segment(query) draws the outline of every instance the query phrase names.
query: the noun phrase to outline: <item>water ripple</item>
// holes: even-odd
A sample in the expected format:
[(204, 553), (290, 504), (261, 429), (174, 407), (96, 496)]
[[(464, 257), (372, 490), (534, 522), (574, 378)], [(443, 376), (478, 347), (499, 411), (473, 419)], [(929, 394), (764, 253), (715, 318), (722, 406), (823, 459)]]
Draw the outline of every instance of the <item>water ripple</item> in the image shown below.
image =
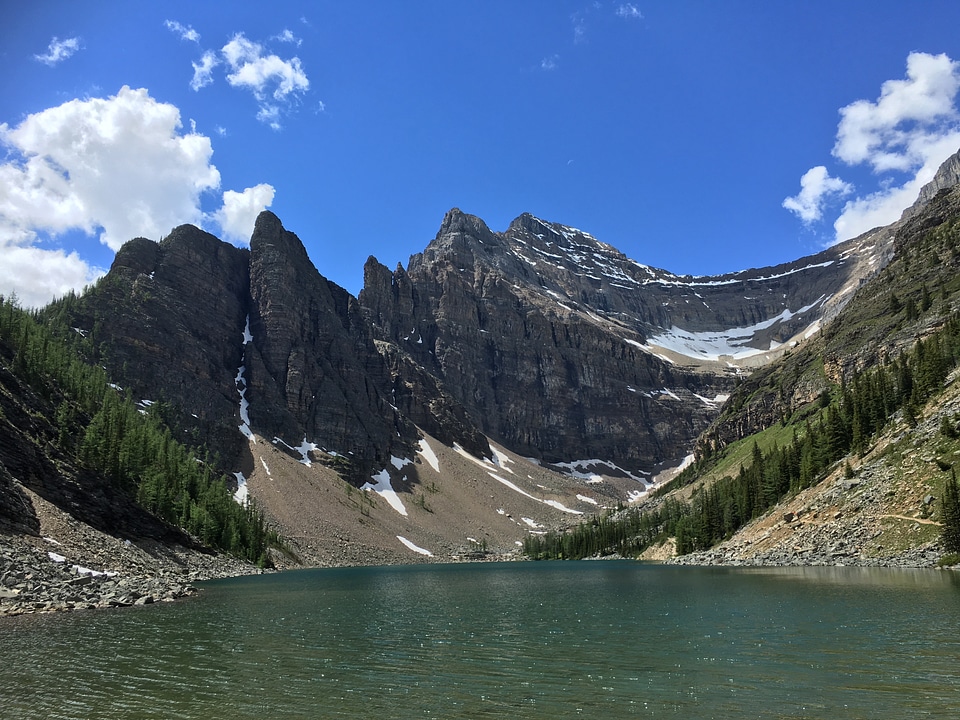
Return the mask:
[(735, 718), (750, 717), (955, 717), (960, 715), (960, 688), (955, 665), (960, 653), (960, 590), (945, 574), (856, 573), (838, 571), (791, 573), (652, 567), (629, 563), (511, 564), (313, 571), (213, 582), (197, 600), (169, 605), (67, 615), (11, 618), (0, 623), (0, 715), (4, 718), (189, 718), (414, 717), (502, 718), (663, 716)]

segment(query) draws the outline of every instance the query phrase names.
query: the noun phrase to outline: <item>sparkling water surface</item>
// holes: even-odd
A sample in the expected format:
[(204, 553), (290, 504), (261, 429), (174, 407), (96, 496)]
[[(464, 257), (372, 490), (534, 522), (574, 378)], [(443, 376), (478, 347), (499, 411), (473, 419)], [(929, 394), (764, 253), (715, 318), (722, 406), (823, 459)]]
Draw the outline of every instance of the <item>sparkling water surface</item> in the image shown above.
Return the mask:
[(310, 570), (202, 583), (202, 596), (176, 604), (0, 619), (0, 718), (562, 718), (566, 717), (791, 718), (960, 718), (960, 576), (953, 572), (836, 568), (727, 569), (661, 566), (611, 562), (476, 564)]

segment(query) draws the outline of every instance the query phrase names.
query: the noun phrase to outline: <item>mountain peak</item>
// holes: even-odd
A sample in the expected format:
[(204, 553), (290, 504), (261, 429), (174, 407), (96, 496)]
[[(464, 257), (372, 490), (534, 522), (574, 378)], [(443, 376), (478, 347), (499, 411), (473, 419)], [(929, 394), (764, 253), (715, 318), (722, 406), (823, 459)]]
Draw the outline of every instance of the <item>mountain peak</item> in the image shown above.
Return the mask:
[(465, 213), (458, 208), (453, 208), (446, 213), (437, 236), (449, 233), (458, 232), (464, 232), (470, 234), (488, 234), (491, 232), (483, 220), (476, 216)]
[(932, 180), (922, 187), (916, 201), (903, 212), (901, 219), (905, 219), (915, 214), (935, 196), (939, 191), (960, 184), (960, 149), (941, 164)]
[(281, 237), (286, 231), (280, 219), (273, 213), (267, 210), (260, 212), (256, 219), (251, 239), (252, 245), (255, 239), (268, 238), (273, 239)]

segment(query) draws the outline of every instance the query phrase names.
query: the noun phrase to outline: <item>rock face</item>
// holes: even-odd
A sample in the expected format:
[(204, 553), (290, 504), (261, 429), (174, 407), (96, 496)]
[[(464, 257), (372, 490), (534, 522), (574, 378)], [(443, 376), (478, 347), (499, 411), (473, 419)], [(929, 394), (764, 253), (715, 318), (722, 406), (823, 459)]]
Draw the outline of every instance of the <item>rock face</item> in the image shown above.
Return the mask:
[(390, 464), (391, 457), (413, 457), (419, 435), (414, 422), (479, 454), (490, 453), (485, 440), (458, 404), (401, 352), (380, 350), (356, 299), (317, 273), (297, 236), (285, 230), (277, 217), (267, 211), (258, 218), (249, 251), (233, 247), (192, 226), (180, 226), (159, 244), (143, 239), (131, 240), (118, 253), (109, 274), (69, 310), (69, 323), (90, 337), (114, 381), (148, 403), (161, 402), (161, 410), (187, 443), (205, 445), (230, 472), (243, 464), (244, 451), (253, 433), (300, 452), (327, 451), (350, 481), (363, 482), (374, 472)]
[(136, 399), (166, 404), (172, 426), (178, 429), (183, 440), (199, 443), (225, 458), (238, 455), (245, 441), (232, 421), (239, 403), (234, 377), (242, 361), (242, 334), (249, 303), (249, 252), (225, 243), (195, 227), (186, 224), (175, 229), (160, 244), (142, 238), (129, 241), (118, 252), (108, 275), (80, 300), (69, 322), (91, 338), (115, 382)]
[(734, 386), (739, 366), (762, 362), (781, 351), (776, 348), (816, 325), (831, 300), (835, 305), (881, 264), (887, 248), (855, 241), (783, 266), (708, 278), (681, 277), (637, 263), (584, 232), (522, 214), (504, 233), (493, 233), (481, 220), (454, 209), (447, 214), (437, 235), (424, 252), (393, 272), (369, 258), (360, 302), (380, 338), (407, 353), (420, 367), (437, 377), (485, 433), (519, 453), (554, 464), (600, 459), (630, 470), (650, 471), (661, 462), (678, 462), (716, 414), (720, 401)]
[(251, 399), (250, 421), (261, 435), (281, 437), (286, 444), (298, 446), (303, 439), (356, 459), (364, 473), (375, 465), (386, 466), (391, 456), (410, 457), (418, 436), (414, 424), (390, 404), (391, 375), (378, 351), (355, 298), (317, 273), (297, 236), (285, 230), (274, 215), (264, 212), (258, 219), (251, 241), (250, 288), (251, 298), (250, 329), (252, 336), (251, 350), (245, 364)]
[(904, 211), (903, 218), (912, 217), (934, 198), (942, 190), (951, 188), (960, 183), (960, 150), (944, 162), (939, 168), (933, 179), (922, 187), (917, 199), (911, 207)]
[(108, 276), (78, 302), (69, 322), (89, 335), (114, 380), (143, 400), (156, 401), (185, 441), (206, 446), (230, 473), (241, 466), (253, 434), (296, 452), (334, 461), (350, 481), (360, 484), (398, 458), (414, 458), (419, 429), (480, 456), (489, 456), (488, 436), (524, 456), (555, 464), (609, 464), (638, 477), (689, 455), (695, 438), (713, 419), (744, 368), (767, 362), (817, 326), (824, 314), (842, 305), (862, 279), (881, 267), (890, 253), (887, 240), (861, 239), (782, 266), (715, 277), (682, 277), (638, 263), (582, 231), (522, 214), (504, 233), (493, 232), (479, 219), (452, 209), (434, 239), (425, 250), (392, 272), (370, 257), (359, 299), (322, 277), (312, 265), (300, 240), (269, 211), (259, 216), (248, 250), (235, 248), (192, 226), (180, 226), (158, 245), (140, 238), (123, 246)]

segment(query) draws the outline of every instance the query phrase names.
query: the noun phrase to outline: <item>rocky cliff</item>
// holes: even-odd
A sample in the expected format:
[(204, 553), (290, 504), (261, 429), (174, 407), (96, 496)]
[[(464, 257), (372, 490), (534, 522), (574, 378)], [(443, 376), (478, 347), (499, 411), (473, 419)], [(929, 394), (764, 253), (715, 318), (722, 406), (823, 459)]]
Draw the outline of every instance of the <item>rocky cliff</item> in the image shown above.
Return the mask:
[(715, 277), (683, 277), (637, 263), (584, 232), (523, 214), (503, 233), (492, 232), (480, 219), (454, 209), (447, 214), (434, 241), (404, 267), (391, 271), (370, 258), (359, 300), (379, 338), (401, 349), (441, 382), (486, 434), (519, 453), (559, 466), (618, 468), (648, 474), (661, 464), (678, 464), (712, 419), (744, 368), (765, 363), (817, 329), (826, 311), (843, 305), (862, 280), (876, 272), (889, 258), (889, 242), (861, 239), (782, 266)]
[(960, 183), (960, 150), (943, 162), (932, 180), (922, 187), (916, 201), (903, 214), (903, 219), (913, 216), (932, 200), (940, 191), (954, 187)]
[(159, 244), (140, 238), (123, 245), (107, 277), (65, 309), (68, 323), (93, 341), (95, 360), (104, 364), (117, 384), (147, 405), (158, 404), (182, 440), (208, 448), (228, 471), (250, 466), (246, 448), (256, 434), (309, 461), (309, 455), (335, 463), (344, 475), (360, 484), (396, 457), (413, 457), (419, 436), (414, 422), (480, 454), (490, 449), (451, 396), (400, 353), (381, 352), (355, 298), (317, 273), (297, 235), (287, 231), (271, 212), (259, 216), (248, 250), (235, 248), (194, 227), (181, 225)]
[(159, 244), (139, 238), (119, 251), (109, 275), (70, 309), (70, 324), (88, 335), (114, 380), (145, 403), (159, 403), (182, 439), (208, 448), (228, 471), (249, 470), (248, 446), (256, 434), (298, 456), (331, 463), (358, 485), (397, 459), (414, 457), (420, 430), (479, 456), (489, 456), (488, 437), (521, 454), (568, 470), (599, 471), (647, 479), (662, 466), (680, 463), (746, 369), (768, 361), (816, 330), (825, 314), (843, 305), (857, 285), (887, 262), (890, 245), (885, 236), (854, 241), (787, 265), (714, 277), (679, 276), (638, 263), (582, 231), (521, 214), (504, 232), (493, 232), (479, 219), (454, 209), (447, 214), (436, 237), (423, 252), (392, 272), (371, 258), (366, 264), (364, 289), (357, 299), (316, 272), (300, 240), (269, 211), (258, 218), (248, 250), (234, 248), (191, 226), (177, 228)]
[[(680, 276), (638, 263), (583, 231), (522, 214), (501, 233), (455, 208), (446, 215), (434, 240), (405, 267), (389, 269), (370, 257), (358, 299), (319, 274), (298, 238), (270, 212), (259, 217), (248, 249), (237, 249), (192, 226), (180, 226), (159, 244), (136, 238), (121, 248), (108, 275), (84, 295), (55, 303), (42, 318), (77, 339), (87, 360), (105, 368), (113, 385), (163, 419), (181, 441), (208, 451), (220, 469), (238, 479), (237, 498), (253, 497), (303, 560), (312, 564), (394, 562), (423, 557), (466, 557), (490, 544), (507, 556), (526, 534), (562, 527), (593, 511), (644, 495), (657, 473), (691, 455), (697, 438), (710, 454), (816, 399), (828, 384), (887, 357), (934, 326), (917, 324), (935, 292), (944, 304), (956, 291), (957, 201), (955, 156), (925, 191), (927, 199), (895, 224), (792, 263), (712, 277)], [(54, 397), (35, 398), (15, 377), (0, 374), (5, 432), (0, 433), (0, 530), (31, 535), (44, 532), (30, 493), (107, 532), (158, 539), (175, 530), (146, 516), (127, 496), (95, 479), (70, 460)], [(8, 351), (0, 368), (12, 367), (14, 353)]]
[(114, 382), (145, 404), (162, 402), (172, 426), (183, 439), (202, 445), (225, 458), (236, 456), (244, 443), (232, 421), (239, 406), (234, 378), (242, 361), (242, 332), (249, 302), (249, 252), (227, 244), (195, 227), (186, 224), (175, 229), (160, 243), (141, 238), (129, 241), (118, 251), (108, 275), (67, 309), (67, 323), (90, 339), (96, 355), (90, 359), (105, 364)]

